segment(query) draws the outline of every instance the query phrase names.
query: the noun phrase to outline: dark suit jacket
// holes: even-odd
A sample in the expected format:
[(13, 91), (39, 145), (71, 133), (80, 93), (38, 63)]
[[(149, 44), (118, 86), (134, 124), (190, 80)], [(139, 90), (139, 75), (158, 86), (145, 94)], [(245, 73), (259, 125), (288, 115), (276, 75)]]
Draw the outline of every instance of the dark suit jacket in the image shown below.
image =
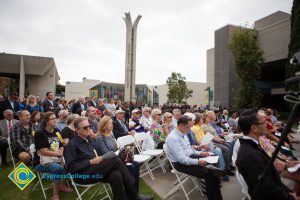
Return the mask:
[[(113, 133), (116, 139), (119, 137), (121, 137), (129, 134), (127, 133), (129, 132), (125, 132), (125, 131), (121, 125), (116, 119), (113, 123)], [(124, 124), (127, 128), (129, 130), (128, 126), (125, 124)]]
[[(45, 99), (43, 103), (43, 108), (45, 113), (46, 112), (50, 111), (55, 112), (56, 104), (56, 103), (53, 99), (53, 107), (52, 105), (48, 100), (49, 99)], [(50, 107), (52, 107), (55, 109), (50, 109)]]
[[(253, 191), (258, 183), (258, 178), (262, 173), (270, 158), (254, 141), (246, 139), (240, 139), (240, 148), (237, 156), (236, 165), (240, 173), (243, 177), (247, 183), (250, 196), (252, 196)], [(290, 190), (282, 183), (278, 174), (273, 164), (272, 164), (270, 169), (257, 194), (257, 200), (290, 200), (295, 199), (289, 194)]]
[[(76, 113), (77, 109), (79, 109), (80, 108), (81, 110), (81, 104), (78, 100), (73, 106), (72, 111), (72, 113)], [(88, 109), (87, 108), (87, 103), (84, 103), (84, 110)]]
[(2, 111), (4, 111), (8, 109), (10, 109), (14, 111), (15, 112), (20, 111), (19, 103), (18, 101), (14, 101), (14, 110), (12, 107), (9, 100), (7, 99), (5, 99), (2, 104)]

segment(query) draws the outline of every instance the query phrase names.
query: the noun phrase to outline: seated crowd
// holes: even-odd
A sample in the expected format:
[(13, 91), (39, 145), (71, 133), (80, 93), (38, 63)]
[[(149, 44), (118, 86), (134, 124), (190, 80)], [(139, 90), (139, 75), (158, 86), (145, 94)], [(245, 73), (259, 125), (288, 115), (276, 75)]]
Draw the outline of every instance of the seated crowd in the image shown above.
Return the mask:
[[(209, 200), (221, 200), (222, 196), (220, 188), (223, 182), (229, 182), (230, 176), (234, 176), (237, 169), (243, 177), (248, 187), (248, 191), (251, 197), (258, 182), (259, 177), (275, 149), (281, 135), (284, 125), (278, 118), (271, 109), (245, 110), (239, 115), (236, 111), (226, 110), (208, 110), (207, 107), (175, 106), (164, 105), (160, 108), (152, 108), (140, 105), (135, 101), (129, 104), (118, 101), (102, 99), (79, 97), (78, 101), (72, 99), (68, 105), (66, 101), (54, 100), (52, 92), (47, 92), (45, 99), (42, 103), (41, 98), (31, 95), (28, 98), (25, 106), (17, 100), (16, 94), (12, 93), (8, 98), (0, 103), (1, 119), (0, 124), (0, 147), (2, 163), (2, 167), (7, 167), (7, 158), (8, 140), (10, 140), (14, 158), (42, 173), (57, 174), (101, 174), (101, 176), (89, 179), (73, 179), (77, 184), (90, 184), (100, 182), (109, 183), (112, 189), (114, 199), (153, 199), (149, 195), (139, 195), (139, 180), (141, 163), (135, 161), (125, 162), (122, 157), (117, 155), (122, 149), (117, 142), (118, 138), (129, 135), (133, 136), (137, 133), (144, 133), (149, 136), (142, 146), (144, 150), (165, 149), (170, 161), (177, 171), (199, 178), (204, 180), (204, 191)], [(300, 172), (289, 173), (287, 168), (296, 165), (298, 161), (293, 154), (293, 143), (298, 143), (291, 133), (284, 140), (284, 145), (257, 194), (257, 199), (297, 199), (297, 195), (300, 191)], [(65, 185), (63, 179), (53, 179), (53, 200), (59, 200), (59, 192), (72, 192), (73, 190)], [(218, 163), (212, 164), (200, 159), (211, 155), (218, 156)], [(281, 182), (280, 177), (294, 181), (294, 188), (290, 189)], [(31, 150), (34, 143), (35, 152)], [(115, 152), (113, 157), (110, 152)], [(206, 141), (209, 136), (211, 140)]]

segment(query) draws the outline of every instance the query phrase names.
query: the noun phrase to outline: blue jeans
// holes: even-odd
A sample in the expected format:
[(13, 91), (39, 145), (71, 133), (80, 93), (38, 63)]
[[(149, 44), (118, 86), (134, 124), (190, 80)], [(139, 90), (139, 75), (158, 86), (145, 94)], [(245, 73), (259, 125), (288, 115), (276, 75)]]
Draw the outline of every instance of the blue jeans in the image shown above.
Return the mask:
[(225, 163), (222, 151), (219, 147), (215, 147), (215, 149), (211, 151), (211, 152), (217, 156), (219, 156), (218, 163), (218, 167), (223, 170), (225, 170)]
[[(47, 173), (57, 175), (62, 174), (66, 174), (66, 173), (63, 167), (60, 163), (51, 163), (47, 165), (43, 165), (39, 164), (35, 167), (35, 171), (36, 170), (41, 173)], [(58, 181), (61, 179), (59, 178), (49, 178), (52, 180)]]

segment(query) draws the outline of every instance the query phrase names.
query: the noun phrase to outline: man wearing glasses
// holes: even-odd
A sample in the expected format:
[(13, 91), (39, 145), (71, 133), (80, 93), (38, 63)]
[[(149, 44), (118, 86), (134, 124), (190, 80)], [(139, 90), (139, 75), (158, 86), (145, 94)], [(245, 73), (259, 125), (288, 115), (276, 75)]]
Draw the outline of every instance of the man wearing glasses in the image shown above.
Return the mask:
[(133, 186), (134, 184), (134, 179), (131, 175), (127, 168), (122, 164), (120, 159), (116, 158), (105, 159), (97, 154), (95, 147), (94, 141), (89, 138), (91, 127), (86, 117), (79, 117), (74, 120), (74, 126), (77, 134), (66, 146), (64, 151), (64, 155), (66, 167), (68, 172), (72, 174), (88, 174), (90, 175), (101, 174), (101, 176), (89, 178), (90, 179), (74, 179), (75, 182), (79, 184), (91, 184), (99, 182), (106, 182), (110, 184), (112, 188), (113, 199), (125, 199), (141, 200), (152, 199), (151, 197), (147, 196), (138, 195)]
[(13, 152), (13, 156), (19, 160), (20, 161), (27, 165), (30, 165), (31, 163), (32, 156), (30, 150), (30, 145), (33, 144), (34, 127), (30, 120), (31, 115), (30, 114), (27, 110), (24, 110), (20, 112), (19, 117), (20, 121), (16, 123), (13, 127), (11, 135), (12, 141)]
[[(248, 187), (248, 192), (252, 198), (253, 192), (258, 183), (260, 175), (261, 175), (270, 158), (260, 146), (259, 143), (259, 137), (264, 135), (266, 132), (266, 125), (265, 116), (254, 109), (249, 109), (242, 112), (239, 118), (238, 126), (243, 133), (244, 134), (243, 138), (240, 138), (240, 146), (239, 151), (237, 155), (236, 165), (240, 173), (243, 177)], [(256, 194), (256, 199), (288, 200), (296, 199), (296, 195), (294, 194), (282, 183), (278, 173), (272, 164), (269, 172), (266, 176), (264, 180)]]

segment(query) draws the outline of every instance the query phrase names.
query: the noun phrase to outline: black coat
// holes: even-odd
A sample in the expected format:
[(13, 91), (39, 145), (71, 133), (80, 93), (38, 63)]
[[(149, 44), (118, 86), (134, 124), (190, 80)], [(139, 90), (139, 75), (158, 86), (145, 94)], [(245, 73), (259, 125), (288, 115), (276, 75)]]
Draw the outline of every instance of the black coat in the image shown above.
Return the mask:
[[(129, 132), (125, 132), (125, 131), (120, 123), (116, 120), (113, 122), (113, 133), (116, 139), (119, 137), (121, 137), (129, 134), (127, 133)], [(129, 130), (128, 126), (125, 124), (124, 124), (128, 130)]]
[[(80, 109), (81, 109), (81, 104), (78, 100), (73, 106), (72, 111), (72, 113), (77, 113), (77, 110)], [(84, 103), (84, 110), (88, 109), (87, 108), (87, 103)]]
[[(251, 196), (258, 182), (258, 178), (262, 173), (270, 158), (254, 141), (247, 139), (240, 139), (240, 148), (237, 156), (236, 165), (240, 173), (245, 180), (248, 186), (248, 191)], [(289, 194), (290, 190), (282, 183), (280, 178), (273, 164), (272, 164), (271, 168), (268, 173), (263, 182), (257, 194), (257, 200), (290, 200), (295, 199)]]
[(4, 111), (8, 109), (10, 109), (14, 111), (15, 112), (20, 111), (19, 102), (17, 101), (13, 101), (14, 107), (13, 109), (12, 107), (9, 100), (7, 99), (5, 99), (2, 103), (1, 107), (3, 108), (0, 110)]

